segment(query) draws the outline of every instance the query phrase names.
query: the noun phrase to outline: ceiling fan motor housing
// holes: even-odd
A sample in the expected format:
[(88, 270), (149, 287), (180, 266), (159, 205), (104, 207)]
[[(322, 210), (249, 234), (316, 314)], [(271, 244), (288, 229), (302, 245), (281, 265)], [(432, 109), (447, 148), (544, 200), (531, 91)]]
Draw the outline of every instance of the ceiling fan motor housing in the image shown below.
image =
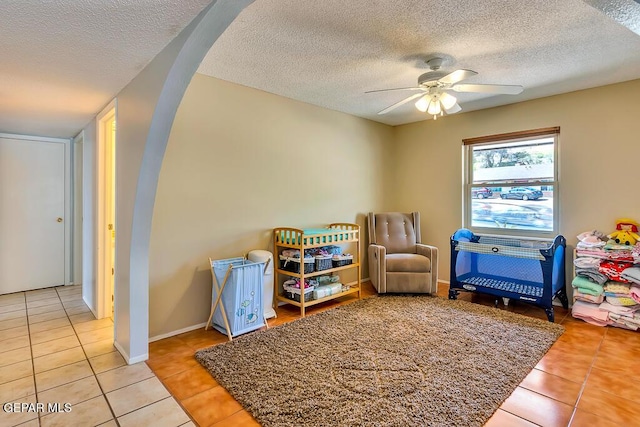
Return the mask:
[(439, 71), (430, 71), (423, 74), (418, 77), (418, 85), (424, 87), (437, 86), (439, 79), (445, 76), (450, 73)]

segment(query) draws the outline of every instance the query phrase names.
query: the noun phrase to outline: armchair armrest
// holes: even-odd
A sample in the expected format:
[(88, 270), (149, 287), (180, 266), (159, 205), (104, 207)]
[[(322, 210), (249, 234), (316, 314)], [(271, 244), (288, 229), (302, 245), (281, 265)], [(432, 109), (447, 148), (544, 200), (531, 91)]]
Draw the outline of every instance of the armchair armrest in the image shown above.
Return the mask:
[(433, 258), (435, 255), (436, 259), (438, 254), (438, 249), (437, 247), (419, 243), (417, 244), (416, 245), (416, 253), (420, 255), (424, 256), (428, 258), (433, 262)]
[(379, 293), (386, 293), (386, 249), (384, 246), (375, 244), (370, 244), (368, 248), (369, 273), (371, 282)]
[(416, 253), (420, 255), (424, 256), (430, 259), (431, 263), (431, 293), (435, 294), (437, 292), (438, 278), (438, 247), (418, 243), (416, 246)]

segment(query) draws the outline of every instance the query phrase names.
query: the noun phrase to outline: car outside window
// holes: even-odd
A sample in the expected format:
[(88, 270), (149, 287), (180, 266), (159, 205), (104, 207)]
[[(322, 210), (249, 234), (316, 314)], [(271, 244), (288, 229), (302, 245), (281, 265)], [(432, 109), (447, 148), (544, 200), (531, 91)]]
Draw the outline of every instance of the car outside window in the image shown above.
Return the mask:
[(464, 140), (465, 183), (464, 188), (464, 226), (478, 233), (499, 234), (539, 237), (551, 237), (558, 232), (557, 209), (558, 204), (557, 151), (559, 128), (547, 128)]

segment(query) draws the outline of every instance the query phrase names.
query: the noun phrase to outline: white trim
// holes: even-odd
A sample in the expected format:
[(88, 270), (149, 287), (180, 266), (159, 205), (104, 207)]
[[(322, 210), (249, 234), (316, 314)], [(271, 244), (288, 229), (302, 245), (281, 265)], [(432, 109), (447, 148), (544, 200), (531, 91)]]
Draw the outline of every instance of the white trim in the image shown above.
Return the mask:
[(130, 357), (127, 353), (117, 341), (114, 341), (113, 345), (118, 351), (122, 356), (124, 358), (128, 365), (131, 365), (136, 363), (143, 362), (149, 359), (148, 353), (143, 354), (133, 358), (130, 358)]
[(98, 317), (95, 309), (89, 304), (85, 298), (84, 294), (82, 298), (82, 299), (90, 310), (96, 319), (98, 319)]
[(440, 283), (444, 283), (445, 284), (450, 285), (450, 281), (448, 280), (437, 279), (439, 280), (436, 280)]
[(73, 193), (72, 178), (73, 164), (72, 149), (73, 139), (68, 139), (64, 144), (64, 220), (64, 282), (66, 286), (72, 283), (72, 264), (73, 266), (72, 251), (74, 222), (73, 213)]
[(14, 139), (19, 140), (27, 140), (43, 142), (65, 143), (69, 143), (72, 139), (64, 138), (57, 138), (37, 136), (24, 135), (16, 134), (4, 133), (0, 133), (0, 138)]
[[(96, 147), (95, 151), (96, 159), (96, 187), (95, 191), (96, 199), (96, 248), (95, 252), (96, 262), (96, 281), (95, 294), (97, 317), (98, 319), (109, 317), (112, 309), (112, 302), (110, 300), (110, 290), (106, 283), (110, 280), (110, 273), (105, 265), (109, 251), (107, 249), (108, 244), (107, 234), (106, 205), (104, 201), (105, 197), (104, 191), (105, 185), (104, 179), (105, 175), (105, 153), (104, 138), (105, 128), (104, 123), (113, 117), (117, 119), (117, 100), (114, 98), (96, 117)], [(112, 263), (115, 265), (115, 258)], [(114, 313), (114, 323), (116, 321)], [(115, 305), (115, 297), (113, 303)]]
[[(72, 219), (71, 236), (70, 271), (72, 284), (81, 284), (82, 280), (82, 270), (83, 244), (82, 232), (83, 212), (83, 202), (82, 191), (84, 168), (82, 154), (84, 147), (84, 129), (72, 139), (71, 162), (71, 206), (71, 213)], [(76, 275), (77, 269), (79, 273), (77, 278)], [(77, 154), (80, 149), (80, 156)], [(78, 190), (81, 194), (77, 195)]]
[(149, 338), (149, 343), (174, 336), (184, 333), (203, 328), (207, 325), (207, 321), (199, 324), (191, 326), (174, 331), (163, 334), (158, 335)]

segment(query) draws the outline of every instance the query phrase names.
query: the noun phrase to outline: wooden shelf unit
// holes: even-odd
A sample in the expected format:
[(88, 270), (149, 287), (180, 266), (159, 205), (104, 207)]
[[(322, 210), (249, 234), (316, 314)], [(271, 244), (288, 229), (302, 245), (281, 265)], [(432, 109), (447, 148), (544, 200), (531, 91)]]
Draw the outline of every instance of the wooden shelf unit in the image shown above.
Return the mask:
[[(282, 227), (273, 229), (274, 259), (276, 266), (274, 276), (274, 295), (275, 303), (282, 302), (300, 307), (301, 316), (305, 317), (305, 308), (320, 303), (344, 296), (356, 293), (359, 299), (362, 291), (361, 280), (361, 264), (360, 225), (348, 223), (332, 223), (327, 227), (326, 232), (318, 232), (315, 228), (311, 234), (302, 229)], [(306, 278), (324, 275), (329, 275), (335, 272), (355, 269), (357, 277), (356, 282), (342, 283), (350, 286), (348, 290), (321, 298), (309, 301), (305, 301), (303, 289), (300, 296), (300, 302), (288, 298), (280, 293), (280, 288), (282, 276), (298, 278), (302, 284)], [(304, 250), (312, 248), (316, 248), (331, 245), (343, 245), (355, 247), (355, 251), (347, 251), (352, 253), (354, 258), (352, 264), (342, 266), (309, 273), (304, 273)], [(280, 269), (280, 254), (283, 249), (298, 249), (300, 253), (300, 273)]]

